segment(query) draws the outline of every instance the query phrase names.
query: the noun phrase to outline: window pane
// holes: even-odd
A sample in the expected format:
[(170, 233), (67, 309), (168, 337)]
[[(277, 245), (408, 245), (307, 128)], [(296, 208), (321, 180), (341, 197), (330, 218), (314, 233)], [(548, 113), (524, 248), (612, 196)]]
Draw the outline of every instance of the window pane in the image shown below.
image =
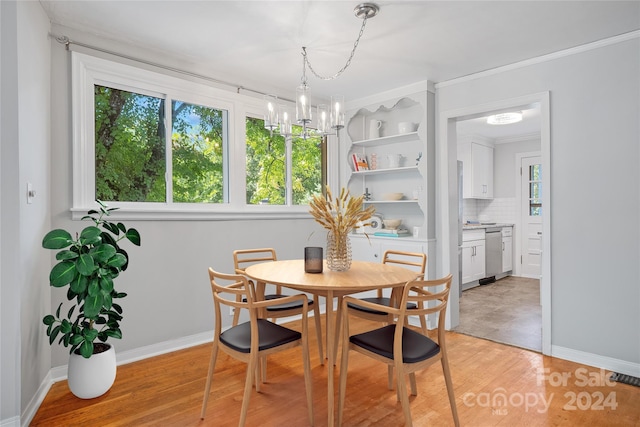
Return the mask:
[(134, 93), (102, 86), (94, 85), (95, 116), (95, 144), (96, 198), (105, 201), (150, 202), (162, 202), (166, 201), (165, 172), (165, 132), (163, 124), (164, 110), (164, 99)]
[(269, 130), (264, 129), (264, 120), (250, 117), (246, 117), (246, 204), (261, 204), (282, 205), (286, 203), (285, 158), (285, 139), (275, 131), (272, 136)]
[(224, 145), (223, 140), (227, 114), (224, 111), (178, 101), (172, 101), (172, 156), (173, 178), (173, 201), (184, 203), (224, 203), (224, 196), (223, 149)]
[(297, 137), (293, 139), (292, 150), (292, 175), (293, 205), (305, 205), (309, 203), (313, 195), (322, 193), (322, 138), (315, 136), (305, 140), (301, 138)]
[(529, 166), (529, 216), (542, 216), (542, 195), (541, 168), (541, 164), (537, 164)]

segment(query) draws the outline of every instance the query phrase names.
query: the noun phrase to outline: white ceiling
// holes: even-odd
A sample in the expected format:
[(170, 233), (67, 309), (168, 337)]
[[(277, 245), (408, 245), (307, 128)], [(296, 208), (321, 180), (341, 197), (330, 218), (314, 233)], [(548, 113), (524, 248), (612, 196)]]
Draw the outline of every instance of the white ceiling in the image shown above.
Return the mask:
[[(39, 0), (53, 23), (177, 58), (189, 69), (235, 85), (292, 99), (302, 73), (301, 47), (305, 46), (312, 65), (319, 74), (333, 75), (345, 64), (363, 22), (352, 13), (358, 1), (331, 0), (317, 1), (300, 0), (280, 1), (161, 1)], [(314, 103), (333, 94), (344, 94), (347, 101), (421, 81), (441, 82), (626, 33), (640, 29), (640, 1), (415, 1), (375, 1), (380, 8), (379, 15), (369, 20), (351, 66), (336, 80), (322, 81), (307, 73)]]

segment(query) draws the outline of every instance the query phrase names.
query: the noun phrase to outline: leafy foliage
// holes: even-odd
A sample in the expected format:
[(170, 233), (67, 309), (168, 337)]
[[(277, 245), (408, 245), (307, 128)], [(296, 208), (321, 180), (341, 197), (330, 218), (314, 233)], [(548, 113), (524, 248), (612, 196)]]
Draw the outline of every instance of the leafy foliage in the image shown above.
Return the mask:
[(54, 287), (64, 287), (68, 285), (67, 296), (68, 301), (75, 301), (65, 315), (61, 311), (64, 303), (60, 303), (54, 315), (50, 314), (43, 318), (51, 345), (60, 334), (59, 342), (66, 347), (71, 346), (70, 353), (78, 349), (82, 357), (89, 358), (92, 354), (95, 339), (106, 342), (108, 338), (121, 338), (122, 334), (119, 325), (122, 315), (122, 307), (112, 300), (125, 297), (126, 293), (117, 292), (114, 287), (114, 279), (127, 268), (129, 258), (127, 252), (119, 246), (119, 242), (125, 238), (138, 247), (141, 243), (139, 231), (132, 228), (127, 229), (124, 224), (110, 222), (103, 218), (116, 208), (110, 208), (98, 200), (99, 210), (90, 210), (83, 220), (92, 220), (95, 225), (85, 227), (75, 239), (67, 230), (57, 229), (48, 232), (43, 239), (42, 246), (47, 249), (60, 250), (55, 256), (59, 262), (52, 269), (49, 276), (50, 285)]
[[(178, 203), (224, 203), (225, 170), (224, 135), (228, 127), (226, 111), (175, 100), (168, 102), (162, 98), (96, 85), (94, 90), (96, 158), (96, 198), (109, 201), (146, 202), (167, 202), (166, 165), (166, 135), (164, 121), (169, 112), (172, 119), (171, 142), (171, 198)], [(246, 204), (284, 205), (286, 201), (286, 177), (289, 172), (292, 178), (293, 204), (306, 205), (314, 195), (322, 190), (322, 163), (321, 137), (305, 139), (292, 137), (292, 171), (286, 171), (286, 145), (283, 137), (264, 128), (263, 120), (248, 117), (246, 123)], [(300, 134), (300, 127), (294, 127), (294, 133)]]

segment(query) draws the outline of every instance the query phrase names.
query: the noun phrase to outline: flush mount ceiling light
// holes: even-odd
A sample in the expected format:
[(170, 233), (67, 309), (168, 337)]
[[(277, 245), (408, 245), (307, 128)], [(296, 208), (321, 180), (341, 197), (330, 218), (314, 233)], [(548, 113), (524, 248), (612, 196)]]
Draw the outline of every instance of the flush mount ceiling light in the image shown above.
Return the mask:
[[(301, 83), (296, 89), (296, 108), (295, 115), (297, 123), (303, 126), (301, 137), (305, 139), (309, 136), (307, 126), (312, 122), (312, 110), (309, 86), (307, 82), (306, 72), (307, 66), (313, 75), (322, 80), (332, 80), (338, 78), (350, 65), (362, 36), (368, 19), (376, 16), (380, 9), (375, 3), (361, 3), (354, 8), (355, 16), (363, 20), (361, 28), (350, 55), (345, 64), (338, 72), (331, 76), (322, 76), (313, 69), (307, 55), (306, 47), (302, 47), (303, 65)], [(329, 134), (331, 128), (337, 132), (344, 127), (345, 116), (344, 103), (344, 96), (333, 95), (329, 106), (322, 104), (317, 104), (317, 131), (324, 135)], [(278, 128), (280, 135), (287, 136), (292, 134), (292, 115), (287, 109), (285, 105), (278, 104), (278, 97), (271, 95), (265, 95), (265, 111), (264, 118), (265, 128), (272, 132)]]
[(516, 123), (521, 121), (523, 116), (522, 112), (506, 112), (508, 113), (503, 113), (492, 115), (487, 118), (487, 123), (494, 125), (500, 125)]

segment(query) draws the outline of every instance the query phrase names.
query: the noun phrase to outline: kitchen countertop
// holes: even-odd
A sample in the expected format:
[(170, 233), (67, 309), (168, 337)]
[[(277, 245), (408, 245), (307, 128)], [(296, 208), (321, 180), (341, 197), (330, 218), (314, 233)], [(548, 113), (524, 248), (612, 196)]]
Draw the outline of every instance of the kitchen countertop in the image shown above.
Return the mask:
[(515, 225), (512, 223), (496, 223), (494, 224), (463, 224), (463, 230), (469, 230), (482, 229), (498, 227), (512, 227)]

